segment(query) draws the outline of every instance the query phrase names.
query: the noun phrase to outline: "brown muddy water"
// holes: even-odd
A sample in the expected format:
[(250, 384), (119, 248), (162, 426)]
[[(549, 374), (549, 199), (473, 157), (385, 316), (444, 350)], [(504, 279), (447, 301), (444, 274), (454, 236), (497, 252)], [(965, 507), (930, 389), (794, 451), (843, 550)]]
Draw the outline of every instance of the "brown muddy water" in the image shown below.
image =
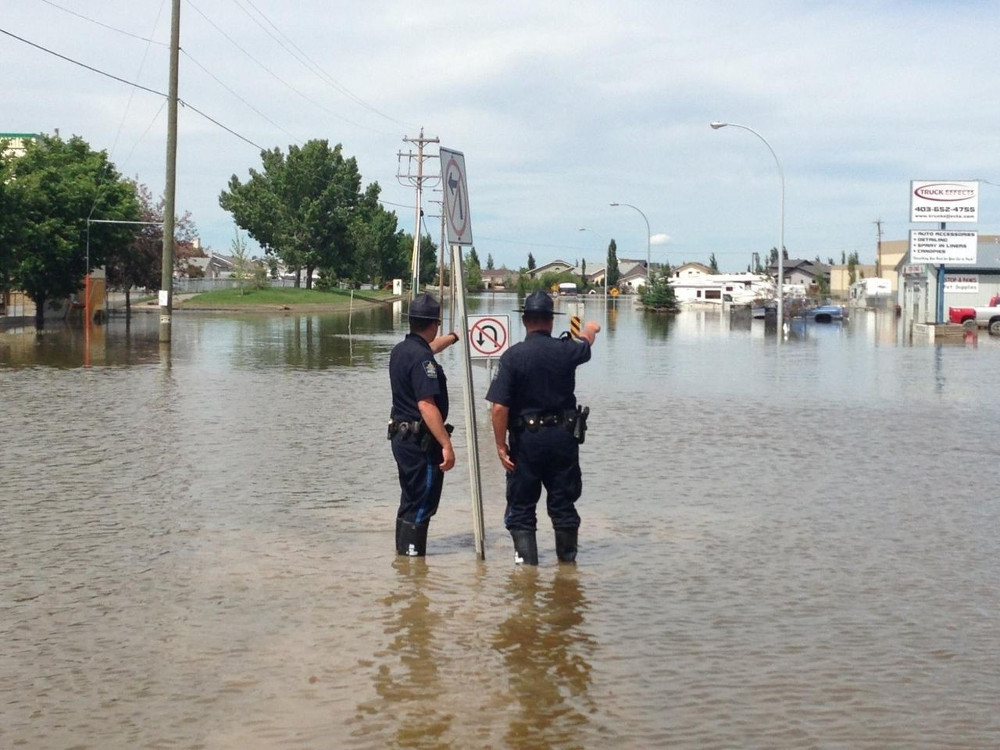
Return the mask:
[[(541, 520), (539, 569), (516, 569), (502, 520), (503, 488), (484, 414), (488, 369), (474, 365), (486, 516), (486, 561), (475, 558), (457, 346), (440, 357), (450, 377), (459, 466), (447, 476), (426, 559), (396, 559), (392, 549), (398, 488), (386, 434), (389, 349), (404, 333), (399, 310), (320, 316), (175, 315), (171, 347), (158, 346), (155, 314), (94, 330), (88, 343), (79, 329), (0, 332), (0, 747), (11, 748), (994, 748), (1000, 746), (1000, 507), (996, 490), (1000, 421), (996, 388), (1000, 342), (983, 334), (971, 343), (940, 347), (904, 345), (893, 318), (858, 312), (847, 325), (795, 327), (780, 346), (755, 322), (739, 329), (717, 313), (688, 311), (669, 321), (588, 299), (586, 313), (604, 324), (591, 362), (579, 371), (578, 395), (593, 411), (586, 444), (579, 565), (557, 565), (550, 530)], [(514, 298), (475, 300), (471, 312), (509, 314)]]

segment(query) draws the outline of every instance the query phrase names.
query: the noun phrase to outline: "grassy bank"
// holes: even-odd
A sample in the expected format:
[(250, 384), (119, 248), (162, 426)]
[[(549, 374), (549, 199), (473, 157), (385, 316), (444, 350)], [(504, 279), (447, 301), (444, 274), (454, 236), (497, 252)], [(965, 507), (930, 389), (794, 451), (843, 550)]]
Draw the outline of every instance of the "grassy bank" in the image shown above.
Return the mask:
[[(269, 310), (278, 309), (328, 309), (347, 308), (352, 302), (351, 290), (318, 291), (313, 289), (291, 288), (251, 289), (225, 289), (202, 293), (186, 299), (180, 304), (181, 308), (192, 309), (239, 310), (265, 309)], [(355, 304), (380, 303), (392, 298), (389, 292), (379, 290), (375, 291), (354, 292), (353, 299)]]

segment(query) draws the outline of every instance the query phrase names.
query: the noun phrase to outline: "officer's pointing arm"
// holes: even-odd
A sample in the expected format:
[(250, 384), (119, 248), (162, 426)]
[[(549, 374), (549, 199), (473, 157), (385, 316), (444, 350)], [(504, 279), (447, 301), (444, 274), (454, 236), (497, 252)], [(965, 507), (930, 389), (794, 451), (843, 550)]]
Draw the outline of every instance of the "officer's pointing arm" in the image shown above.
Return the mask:
[(596, 334), (600, 332), (601, 328), (600, 324), (594, 321), (588, 321), (584, 327), (580, 334), (580, 338), (587, 340), (589, 344), (593, 345), (596, 339)]
[(452, 345), (459, 342), (459, 338), (458, 334), (454, 332), (449, 333), (435, 338), (429, 343), (432, 353), (437, 354)]
[(444, 422), (440, 412), (432, 397), (428, 397), (418, 400), (418, 407), (425, 426), (435, 438), (441, 447), (443, 460), (440, 467), (442, 471), (447, 471), (454, 466), (455, 458), (450, 436), (445, 428)]

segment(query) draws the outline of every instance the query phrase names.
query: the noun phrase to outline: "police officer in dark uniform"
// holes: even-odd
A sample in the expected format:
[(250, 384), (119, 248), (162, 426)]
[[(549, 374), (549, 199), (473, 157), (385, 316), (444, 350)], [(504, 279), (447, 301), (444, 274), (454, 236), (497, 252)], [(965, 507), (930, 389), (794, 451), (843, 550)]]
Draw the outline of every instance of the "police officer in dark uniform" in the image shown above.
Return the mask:
[(391, 352), (389, 370), (392, 398), (392, 409), (388, 432), (394, 458), (397, 464), (401, 494), (396, 523), (396, 550), (399, 555), (425, 556), (429, 519), (436, 513), (440, 499), (444, 473), (454, 467), (455, 457), (450, 437), (451, 425), (446, 424), (449, 406), (447, 381), (443, 370), (433, 356), (459, 340), (455, 333), (437, 337), (441, 305), (427, 293), (418, 296), (411, 302), (408, 313), (410, 332)]
[(575, 395), (575, 371), (577, 366), (589, 361), (593, 344), (601, 325), (588, 321), (577, 339), (551, 336), (555, 311), (551, 297), (543, 291), (536, 291), (527, 297), (521, 311), (527, 338), (502, 354), (496, 378), (490, 386), (486, 399), (492, 403), (492, 424), (499, 458), (507, 473), (505, 525), (513, 538), (516, 563), (538, 565), (536, 537), (536, 507), (543, 485), (547, 494), (547, 511), (554, 528), (557, 557), (563, 562), (575, 562), (580, 519), (574, 504), (583, 491), (578, 447), (583, 440), (588, 410), (578, 407)]

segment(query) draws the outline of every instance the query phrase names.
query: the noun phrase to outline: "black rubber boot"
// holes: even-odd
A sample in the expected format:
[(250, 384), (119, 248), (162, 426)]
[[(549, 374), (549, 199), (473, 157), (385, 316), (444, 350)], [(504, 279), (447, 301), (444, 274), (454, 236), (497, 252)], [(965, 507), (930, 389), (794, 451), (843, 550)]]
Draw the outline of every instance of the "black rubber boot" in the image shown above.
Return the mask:
[(401, 555), (407, 554), (403, 542), (403, 520), (399, 518), (396, 519), (395, 540), (396, 554)]
[(577, 544), (578, 530), (575, 528), (557, 528), (555, 531), (555, 541), (557, 556), (560, 562), (575, 563), (577, 552)]
[(417, 524), (403, 520), (397, 518), (397, 553), (404, 556), (417, 557), (426, 556), (426, 545), (429, 523)]
[(515, 529), (510, 531), (513, 540), (515, 551), (514, 559), (516, 564), (538, 565), (538, 557), (535, 530), (526, 529)]

